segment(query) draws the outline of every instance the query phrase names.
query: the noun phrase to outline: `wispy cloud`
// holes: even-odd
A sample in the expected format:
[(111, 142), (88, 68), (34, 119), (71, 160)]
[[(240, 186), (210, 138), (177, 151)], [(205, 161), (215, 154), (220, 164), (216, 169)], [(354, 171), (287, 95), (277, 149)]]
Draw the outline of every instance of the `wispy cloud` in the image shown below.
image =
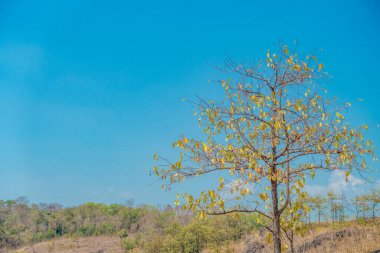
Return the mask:
[(304, 190), (310, 194), (313, 195), (322, 195), (326, 193), (327, 191), (326, 186), (318, 185), (305, 185)]
[(343, 191), (358, 192), (362, 191), (361, 186), (364, 185), (365, 181), (352, 175), (351, 175), (346, 178), (345, 173), (345, 172), (337, 170), (336, 170), (331, 173), (331, 174), (329, 178), (328, 183), (327, 185), (318, 185), (320, 184), (309, 185), (309, 184), (305, 186), (305, 191), (313, 195), (325, 194), (329, 191), (332, 191), (337, 193)]
[(329, 180), (329, 182), (328, 189), (331, 191), (336, 192), (349, 189), (354, 190), (355, 190), (356, 187), (364, 184), (364, 180), (362, 180), (358, 178), (351, 175), (347, 178), (345, 176), (345, 172), (336, 170), (337, 171), (333, 171)]
[(232, 199), (238, 196), (241, 196), (240, 191), (242, 189), (246, 189), (246, 188), (251, 192), (255, 191), (254, 190), (254, 185), (252, 184), (245, 184), (240, 180), (236, 179), (238, 180), (234, 180), (226, 184), (222, 192), (221, 196), (225, 199)]

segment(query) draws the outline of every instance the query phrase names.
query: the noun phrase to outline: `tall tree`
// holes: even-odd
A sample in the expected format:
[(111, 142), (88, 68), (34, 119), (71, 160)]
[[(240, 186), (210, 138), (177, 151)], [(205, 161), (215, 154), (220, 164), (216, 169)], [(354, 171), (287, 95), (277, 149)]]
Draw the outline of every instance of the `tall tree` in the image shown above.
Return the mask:
[(368, 209), (369, 211), (369, 207), (367, 202), (364, 196), (357, 196), (351, 201), (354, 206), (356, 215), (356, 220), (359, 220), (360, 216), (362, 218), (365, 218), (365, 214)]
[(380, 189), (378, 190), (373, 190), (369, 193), (363, 196), (362, 196), (365, 202), (366, 201), (368, 206), (369, 206), (372, 212), (372, 218), (375, 219), (376, 215), (376, 208), (379, 203), (380, 203)]
[(195, 103), (199, 106), (199, 121), (204, 130), (205, 138), (198, 140), (183, 136), (172, 145), (181, 148), (178, 161), (170, 161), (158, 155), (153, 157), (163, 163), (154, 168), (154, 173), (165, 181), (163, 187), (170, 188), (171, 184), (190, 178), (208, 174), (215, 174), (219, 182), (206, 186), (210, 189), (197, 195), (185, 194), (176, 203), (181, 204), (184, 209), (197, 210), (201, 219), (208, 215), (217, 215), (231, 213), (257, 213), (264, 219), (271, 220), (267, 228), (273, 236), (274, 253), (281, 252), (281, 216), (288, 207), (291, 194), (302, 195), (306, 177), (314, 178), (316, 172), (322, 170), (342, 170), (348, 178), (353, 169), (365, 169), (367, 155), (373, 155), (373, 145), (370, 141), (364, 140), (362, 132), (367, 126), (354, 127), (346, 122), (343, 113), (351, 104), (340, 104), (335, 100), (326, 99), (320, 82), (326, 75), (323, 71), (324, 65), (317, 62), (316, 57), (309, 55), (304, 57), (284, 46), (274, 52), (268, 51), (265, 60), (251, 66), (244, 66), (228, 60), (225, 69), (229, 76), (228, 80), (221, 80), (220, 83), (225, 92), (225, 98), (219, 102), (200, 100)]
[(325, 202), (326, 204), (326, 200), (323, 196), (319, 195), (313, 198), (313, 206), (317, 212), (318, 220), (319, 225), (321, 222), (321, 217), (323, 213)]

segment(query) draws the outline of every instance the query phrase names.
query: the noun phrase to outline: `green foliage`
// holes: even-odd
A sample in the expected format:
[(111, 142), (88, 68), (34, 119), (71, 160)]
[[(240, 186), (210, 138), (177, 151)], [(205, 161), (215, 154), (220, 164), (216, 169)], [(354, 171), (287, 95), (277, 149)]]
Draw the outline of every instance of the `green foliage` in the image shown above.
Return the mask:
[(121, 229), (118, 233), (119, 237), (122, 239), (128, 237), (128, 231), (125, 229)]
[(129, 252), (133, 250), (136, 246), (136, 245), (135, 241), (129, 238), (123, 238), (121, 241), (122, 246), (125, 251), (125, 252)]
[(168, 224), (163, 234), (154, 236), (152, 240), (145, 243), (144, 252), (171, 252), (201, 252), (202, 249), (207, 248), (215, 250), (217, 252), (224, 246), (231, 242), (239, 240), (244, 236), (255, 230), (258, 226), (254, 221), (253, 215), (241, 215), (240, 217), (229, 215), (224, 217), (215, 217), (211, 219), (201, 221), (194, 219), (188, 224), (184, 226), (176, 222)]
[[(74, 237), (92, 236), (105, 234), (119, 236), (121, 245), (126, 252), (171, 253), (183, 252), (190, 253), (200, 252), (206, 248), (212, 252), (218, 252), (228, 247), (231, 243), (236, 242), (255, 231), (261, 230), (272, 222), (256, 214), (233, 214), (211, 217), (205, 220), (200, 220), (192, 213), (184, 212), (179, 208), (168, 207), (162, 210), (148, 206), (133, 208), (120, 205), (108, 205), (89, 203), (77, 207), (63, 208), (57, 205), (29, 205), (19, 201), (0, 201), (0, 253), (2, 248), (16, 248), (24, 245), (37, 243), (41, 241), (63, 236)], [(306, 233), (312, 225), (300, 221), (305, 218), (310, 211), (314, 221), (318, 221), (318, 213), (329, 213), (331, 208), (328, 198), (323, 196), (305, 196), (305, 198), (292, 200), (292, 204), (286, 209), (281, 223), (284, 228), (300, 234)], [(372, 207), (376, 205), (379, 192), (373, 191), (356, 198), (359, 207), (358, 218), (354, 208), (344, 207), (348, 210), (352, 210), (351, 219), (356, 218), (358, 223), (365, 224), (372, 222)], [(335, 194), (329, 193), (330, 198), (337, 199), (342, 198)], [(355, 202), (347, 202), (353, 206)], [(335, 223), (336, 227), (342, 223)]]
[(147, 205), (135, 208), (119, 205), (109, 205), (89, 203), (76, 207), (64, 208), (58, 205), (47, 204), (35, 205), (29, 205), (24, 202), (16, 201), (0, 201), (0, 252), (2, 247), (15, 248), (29, 244), (34, 244), (41, 241), (64, 236), (73, 237), (104, 235), (114, 235), (120, 237), (121, 246), (128, 252), (133, 252), (136, 247), (146, 252), (199, 252), (206, 247), (217, 251), (222, 246), (231, 241), (235, 241), (259, 227), (252, 215), (248, 215), (217, 217), (204, 221), (200, 221), (190, 213), (184, 213), (179, 208), (175, 209), (168, 207), (164, 211)]
[(63, 236), (88, 236), (110, 234), (115, 234), (119, 231), (129, 231), (132, 226), (138, 223), (145, 213), (148, 212), (147, 207), (137, 208), (132, 208), (121, 205), (108, 205), (92, 203), (87, 203), (78, 207), (68, 208), (62, 208), (60, 205), (52, 204), (28, 205), (25, 198), (14, 200), (0, 201), (0, 248), (5, 247), (15, 248), (27, 244), (40, 242), (41, 241)]

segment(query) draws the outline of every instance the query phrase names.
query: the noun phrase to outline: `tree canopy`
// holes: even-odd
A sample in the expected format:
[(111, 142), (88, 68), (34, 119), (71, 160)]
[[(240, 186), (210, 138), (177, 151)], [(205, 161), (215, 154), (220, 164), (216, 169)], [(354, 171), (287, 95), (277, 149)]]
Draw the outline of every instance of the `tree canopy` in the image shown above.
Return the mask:
[(198, 139), (183, 136), (172, 145), (180, 149), (179, 159), (172, 162), (158, 155), (153, 157), (161, 163), (154, 167), (154, 173), (164, 181), (164, 187), (169, 188), (171, 184), (181, 182), (187, 179), (213, 173), (218, 179), (218, 187), (213, 188), (211, 183), (209, 189), (196, 196), (186, 193), (175, 202), (186, 209), (198, 212), (200, 219), (210, 215), (233, 213), (257, 213), (261, 218), (270, 220), (271, 224), (267, 228), (273, 236), (275, 252), (281, 252), (281, 228), (292, 222), (282, 219), (283, 213), (296, 213), (304, 203), (295, 200), (306, 197), (303, 190), (307, 177), (313, 179), (318, 171), (343, 170), (347, 178), (353, 170), (364, 171), (367, 167), (367, 159), (374, 156), (374, 145), (364, 137), (364, 132), (369, 128), (365, 125), (355, 126), (347, 121), (344, 115), (351, 103), (340, 104), (337, 99), (329, 99), (322, 83), (327, 76), (322, 63), (318, 62), (314, 55), (302, 55), (284, 45), (273, 52), (268, 50), (265, 59), (250, 66), (239, 64), (227, 59), (225, 71), (230, 77), (218, 82), (225, 93), (224, 99), (217, 101), (207, 101), (200, 99), (195, 102), (198, 107), (199, 122), (204, 131), (204, 138)]

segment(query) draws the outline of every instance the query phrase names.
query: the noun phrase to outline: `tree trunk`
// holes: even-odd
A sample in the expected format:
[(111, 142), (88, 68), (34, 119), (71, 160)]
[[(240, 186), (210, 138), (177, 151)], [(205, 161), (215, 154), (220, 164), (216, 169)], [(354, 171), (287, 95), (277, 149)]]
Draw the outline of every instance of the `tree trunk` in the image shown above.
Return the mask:
[(291, 237), (290, 243), (291, 253), (295, 253), (294, 244), (294, 233), (292, 229), (290, 232), (290, 239)]
[(372, 217), (374, 220), (376, 216), (375, 213), (375, 207), (377, 206), (373, 205), (372, 208)]
[[(276, 160), (275, 158), (272, 162), (271, 167), (271, 190), (273, 209), (273, 239), (274, 253), (281, 253), (281, 239), (280, 228), (281, 230), (280, 223), (280, 217), (281, 213), (279, 211), (278, 194), (278, 190), (277, 188), (278, 184), (277, 173)], [(276, 157), (277, 150), (276, 141), (276, 134), (274, 128), (272, 128), (272, 157)]]
[(273, 239), (274, 253), (281, 253), (281, 245), (280, 230), (279, 215), (278, 218), (274, 220), (273, 225), (274, 225), (273, 230)]
[[(281, 241), (280, 228), (281, 230), (280, 223), (280, 215), (278, 205), (277, 185), (277, 183), (275, 180), (271, 180), (271, 184), (272, 188), (271, 190), (273, 207), (273, 239), (274, 253), (281, 253)], [(271, 170), (275, 172), (275, 169)]]

